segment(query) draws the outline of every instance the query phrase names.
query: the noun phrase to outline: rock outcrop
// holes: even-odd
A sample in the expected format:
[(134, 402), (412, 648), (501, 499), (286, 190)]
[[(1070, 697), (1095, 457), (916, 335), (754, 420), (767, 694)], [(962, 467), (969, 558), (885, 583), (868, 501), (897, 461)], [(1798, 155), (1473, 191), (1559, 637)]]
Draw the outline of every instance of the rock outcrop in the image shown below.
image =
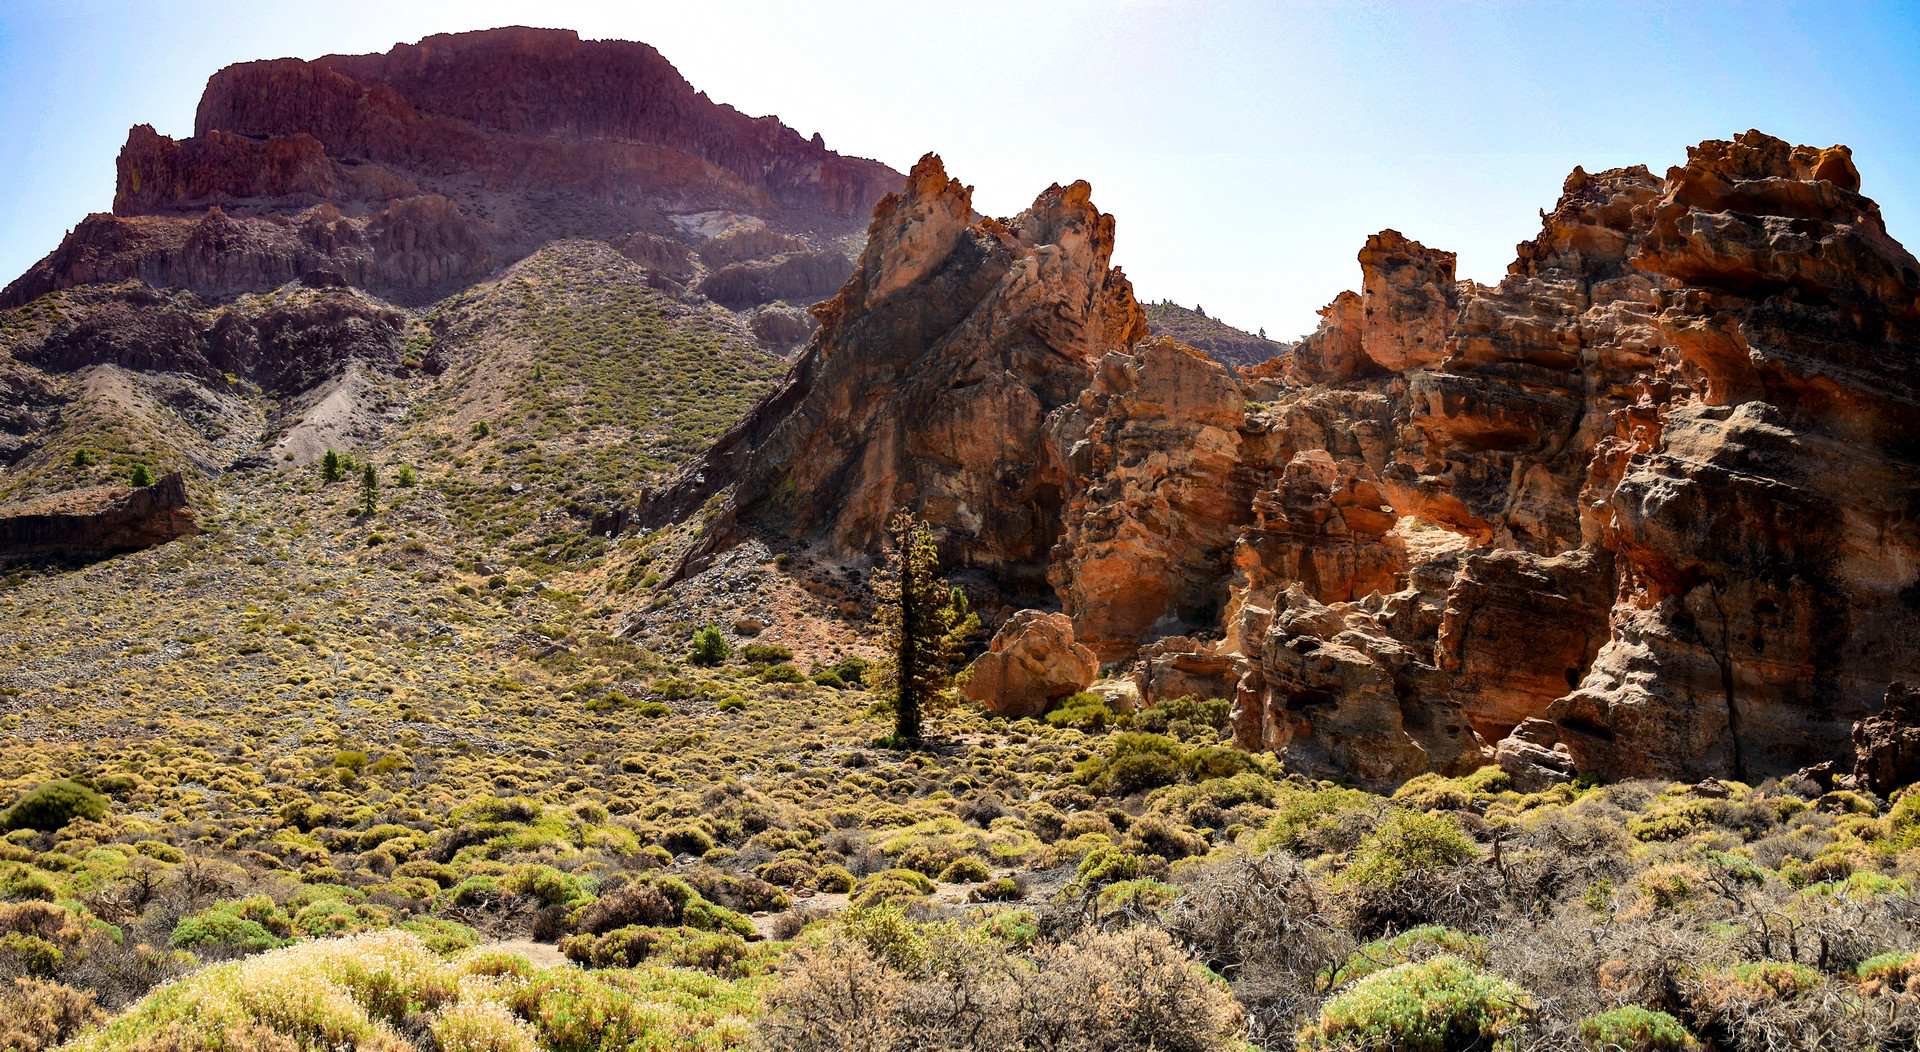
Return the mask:
[(673, 484), (648, 497), (639, 518), (656, 523), (682, 516), (731, 484), (726, 506), (687, 566), (731, 540), (742, 527), (815, 543), (839, 558), (857, 559), (876, 551), (889, 516), (910, 509), (935, 526), (945, 562), (962, 579), (989, 583), (1014, 605), (1053, 600), (1047, 581), (1050, 550), (1060, 534), (1067, 474), (1048, 439), (1048, 414), (1078, 398), (1104, 353), (1132, 345), (1145, 328), (1125, 275), (1109, 267), (1114, 220), (1093, 207), (1085, 182), (1047, 188), (1027, 211), (1006, 220), (974, 219), (970, 189), (948, 177), (939, 158), (929, 154), (914, 167), (903, 194), (890, 195), (877, 206), (860, 262), (837, 296), (812, 310), (822, 324), (782, 386)]
[(101, 297), (89, 309), (72, 309), (43, 338), (24, 341), (14, 349), (14, 358), (52, 373), (65, 373), (105, 364), (142, 372), (187, 374), (211, 383), (223, 383), (228, 374), (278, 392), (302, 391), (334, 373), (351, 360), (389, 369), (401, 363), (404, 314), (345, 289), (303, 291), (255, 313), (232, 310), (208, 312), (191, 296), (162, 294), (138, 285)]
[(989, 713), (1009, 718), (1038, 717), (1061, 699), (1086, 689), (1099, 673), (1099, 663), (1091, 650), (1075, 641), (1072, 619), (1060, 614), (1025, 609), (1010, 617), (994, 635), (987, 651), (974, 660), (964, 692), (968, 698), (982, 705)]
[(198, 532), (182, 476), (171, 472), (145, 487), (95, 487), (66, 491), (50, 497), (0, 507), (0, 560), (40, 557), (88, 558), (146, 548)]
[[(403, 302), (424, 302), (526, 255), (553, 237), (670, 237), (682, 217), (717, 212), (745, 216), (782, 244), (712, 265), (717, 270), (755, 255), (816, 252), (797, 232), (825, 241), (854, 232), (878, 198), (899, 185), (900, 175), (878, 162), (841, 156), (770, 117), (750, 118), (695, 91), (657, 51), (639, 42), (583, 41), (572, 31), (511, 28), (433, 37), (380, 54), (241, 63), (215, 73), (202, 96), (192, 138), (176, 141), (143, 124), (132, 129), (120, 155), (113, 214), (89, 216), (54, 252), (0, 294), (0, 306), (17, 306), (55, 289), (129, 279), (216, 296), (273, 288), (317, 270)], [(826, 252), (747, 282), (758, 302), (828, 293), (846, 276), (843, 256)]]
[(1326, 308), (1320, 329), (1277, 360), (1235, 373), (1170, 340), (1140, 340), (1139, 310), (1107, 263), (1112, 227), (1077, 187), (1051, 190), (1017, 220), (971, 222), (968, 194), (930, 159), (877, 212), (866, 253), (785, 387), (655, 508), (689, 508), (734, 485), (711, 548), (748, 529), (811, 540), (856, 560), (893, 507), (916, 508), (942, 528), (949, 567), (983, 577), (1026, 606), (1057, 599), (1080, 641), (1106, 663), (1135, 659), (1144, 702), (1191, 693), (1232, 698), (1235, 742), (1278, 751), (1302, 771), (1377, 785), (1499, 762), (1529, 787), (1576, 775), (1755, 779), (1846, 756), (1854, 724), (1880, 711), (1887, 682), (1920, 680), (1920, 527), (1911, 513), (1920, 473), (1920, 264), (1888, 236), (1843, 147), (1816, 151), (1752, 133), (1702, 144), (1662, 178), (1640, 167), (1570, 175), (1561, 198), (1498, 286), (1455, 281), (1452, 256), (1384, 230), (1361, 249), (1362, 286)]
[(1920, 691), (1895, 682), (1887, 689), (1882, 712), (1854, 724), (1851, 736), (1856, 753), (1852, 776), (1855, 787), (1886, 795), (1897, 789), (1920, 781)]

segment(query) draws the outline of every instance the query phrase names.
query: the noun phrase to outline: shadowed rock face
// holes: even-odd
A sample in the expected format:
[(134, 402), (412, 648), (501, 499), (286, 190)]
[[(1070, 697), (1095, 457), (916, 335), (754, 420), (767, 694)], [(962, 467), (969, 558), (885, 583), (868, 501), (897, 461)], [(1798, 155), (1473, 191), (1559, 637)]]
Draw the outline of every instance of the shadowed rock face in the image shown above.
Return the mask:
[(1920, 265), (1887, 235), (1842, 146), (1816, 151), (1754, 133), (1702, 144), (1664, 178), (1639, 167), (1570, 175), (1560, 201), (1496, 287), (1453, 280), (1453, 258), (1386, 230), (1361, 250), (1362, 290), (1336, 298), (1318, 331), (1279, 359), (1235, 373), (1167, 339), (1139, 340), (1138, 310), (1107, 262), (1112, 221), (1091, 209), (1082, 186), (1050, 190), (1022, 218), (971, 223), (967, 192), (929, 160), (877, 212), (866, 253), (789, 380), (710, 460), (655, 501), (653, 515), (684, 511), (732, 483), (730, 510), (708, 535), (708, 552), (752, 529), (813, 541), (848, 559), (869, 551), (893, 507), (915, 507), (943, 529), (950, 566), (981, 571), (1011, 600), (1065, 610), (1078, 640), (1106, 664), (1135, 658), (1145, 700), (1203, 689), (1233, 698), (1236, 742), (1279, 751), (1304, 772), (1386, 786), (1427, 771), (1458, 773), (1498, 760), (1531, 786), (1584, 771), (1610, 776), (1758, 778), (1848, 754), (1850, 725), (1880, 708), (1888, 682), (1920, 679), (1920, 529), (1912, 510), (1920, 485)]
[(135, 285), (72, 319), (61, 321), (43, 340), (24, 342), (14, 353), (19, 360), (49, 372), (68, 373), (103, 364), (150, 373), (182, 373), (215, 383), (228, 373), (275, 391), (303, 391), (354, 360), (388, 368), (400, 363), (404, 316), (348, 290), (331, 290), (271, 307), (251, 317), (240, 312), (226, 312), (209, 322), (188, 296), (186, 303)]
[[(750, 118), (697, 92), (650, 46), (624, 41), (582, 41), (572, 31), (512, 29), (431, 37), (384, 54), (250, 62), (227, 67), (210, 78), (197, 112), (194, 137), (178, 141), (137, 125), (120, 153), (114, 214), (87, 217), (57, 250), (0, 294), (0, 305), (13, 306), (73, 285), (131, 279), (213, 295), (269, 289), (318, 269), (404, 302), (424, 302), (520, 258), (551, 238), (670, 233), (674, 216), (719, 211), (757, 217), (825, 240), (851, 233), (901, 176), (878, 162), (842, 157), (769, 117)], [(800, 298), (837, 287), (846, 265), (804, 261), (760, 282)]]
[(905, 507), (934, 523), (949, 568), (992, 582), (1008, 597), (1046, 600), (1049, 551), (1059, 535), (1065, 472), (1046, 437), (1048, 414), (1078, 398), (1102, 354), (1127, 347), (1145, 331), (1142, 314), (1122, 273), (1109, 268), (1114, 220), (1092, 207), (1086, 183), (1049, 187), (1027, 211), (1005, 221), (973, 218), (970, 189), (949, 177), (931, 154), (914, 167), (904, 194), (890, 195), (877, 206), (861, 261), (837, 296), (813, 309), (822, 324), (785, 383), (705, 458), (649, 503), (645, 515), (656, 521), (682, 515), (728, 484), (734, 486), (726, 510), (695, 558), (729, 542), (740, 527), (816, 542), (853, 559), (877, 551), (888, 516)]
[(28, 503), (0, 506), (0, 560), (34, 557), (92, 557), (150, 547), (180, 537), (198, 533), (181, 474), (169, 473), (147, 487), (97, 487), (70, 491)]

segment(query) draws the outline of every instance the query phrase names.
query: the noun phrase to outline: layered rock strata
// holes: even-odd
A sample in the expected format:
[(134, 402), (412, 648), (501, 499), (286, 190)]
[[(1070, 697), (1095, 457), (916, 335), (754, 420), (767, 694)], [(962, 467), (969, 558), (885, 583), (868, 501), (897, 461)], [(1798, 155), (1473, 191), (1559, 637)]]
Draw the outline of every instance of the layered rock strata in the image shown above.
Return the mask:
[(198, 532), (182, 476), (171, 472), (145, 487), (96, 487), (67, 491), (52, 497), (0, 507), (0, 560), (40, 557), (93, 557), (146, 548)]
[(829, 242), (851, 233), (901, 176), (878, 162), (841, 156), (770, 117), (750, 118), (695, 91), (657, 51), (639, 42), (581, 40), (571, 31), (512, 28), (433, 37), (380, 54), (241, 63), (218, 71), (207, 83), (190, 138), (178, 140), (135, 126), (120, 154), (113, 213), (88, 216), (54, 252), (0, 294), (0, 306), (17, 306), (58, 288), (131, 279), (216, 296), (274, 288), (318, 270), (405, 302), (424, 302), (522, 257), (554, 237), (683, 239), (700, 216), (731, 216), (782, 242), (711, 266), (791, 253), (776, 273), (736, 275), (722, 283), (735, 300), (771, 288), (768, 299), (814, 297), (838, 286), (848, 266)]
[(1758, 778), (1849, 754), (1851, 725), (1881, 709), (1888, 682), (1920, 679), (1920, 528), (1910, 510), (1920, 487), (1920, 264), (1888, 236), (1843, 147), (1815, 150), (1754, 133), (1702, 144), (1663, 178), (1640, 167), (1575, 173), (1499, 285), (1455, 281), (1452, 256), (1385, 230), (1361, 249), (1362, 286), (1326, 308), (1321, 328), (1279, 359), (1236, 373), (1168, 340), (1140, 340), (1139, 311), (1108, 259), (1113, 229), (1077, 186), (1051, 189), (1021, 218), (971, 222), (967, 193), (930, 159), (878, 210), (865, 255), (787, 383), (700, 468), (654, 500), (655, 514), (683, 511), (734, 485), (709, 549), (750, 528), (807, 540), (851, 561), (866, 556), (894, 507), (917, 509), (943, 531), (947, 559), (1034, 607), (1056, 602), (1102, 663), (1133, 663), (1146, 702), (1196, 691), (1232, 698), (1235, 742), (1280, 751), (1297, 770), (1377, 785), (1499, 762), (1530, 786), (1588, 771), (1607, 777)]

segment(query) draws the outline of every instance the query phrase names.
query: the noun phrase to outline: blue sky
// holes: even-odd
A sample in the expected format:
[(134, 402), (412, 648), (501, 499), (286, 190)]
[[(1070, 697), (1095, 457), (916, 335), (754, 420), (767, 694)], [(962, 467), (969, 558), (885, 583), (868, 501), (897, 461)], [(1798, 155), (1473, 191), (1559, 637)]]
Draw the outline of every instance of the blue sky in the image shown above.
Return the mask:
[(186, 136), (206, 76), (231, 61), (380, 50), (433, 33), (520, 23), (651, 42), (713, 98), (824, 136), (830, 147), (907, 168), (923, 151), (938, 150), (987, 213), (1017, 212), (1050, 182), (1088, 178), (1097, 204), (1118, 216), (1119, 255), (1142, 298), (1170, 298), (1241, 326), (1288, 338), (1312, 329), (1316, 308), (1359, 281), (1354, 255), (1367, 234), (1388, 227), (1460, 255), (1461, 276), (1496, 281), (1574, 166), (1679, 165), (1688, 145), (1755, 127), (1798, 143), (1852, 145), (1866, 193), (1879, 201), (1894, 237), (1920, 248), (1920, 6), (1912, 3), (1217, 3), (1128, 0), (952, 4), (737, 2), (362, 2), (307, 4), (5, 0), (0, 30), (0, 281), (10, 280), (53, 247), (84, 214), (111, 206), (114, 157), (133, 123)]

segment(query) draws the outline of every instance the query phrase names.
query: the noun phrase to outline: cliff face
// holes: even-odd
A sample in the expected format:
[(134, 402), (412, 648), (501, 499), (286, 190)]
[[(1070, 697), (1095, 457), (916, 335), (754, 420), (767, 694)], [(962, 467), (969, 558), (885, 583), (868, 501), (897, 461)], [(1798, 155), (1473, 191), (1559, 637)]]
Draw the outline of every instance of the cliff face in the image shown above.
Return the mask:
[(971, 190), (947, 176), (939, 159), (929, 154), (914, 167), (904, 194), (890, 195), (878, 205), (857, 270), (833, 299), (813, 309), (822, 324), (785, 383), (673, 487), (654, 495), (645, 514), (656, 520), (683, 514), (728, 483), (733, 486), (724, 516), (702, 553), (726, 542), (737, 527), (814, 541), (851, 558), (877, 551), (888, 517), (905, 507), (936, 524), (949, 567), (993, 582), (1009, 597), (1044, 600), (1050, 547), (1059, 535), (1065, 472), (1047, 437), (1048, 414), (1079, 397), (1102, 354), (1128, 346), (1144, 333), (1143, 317), (1123, 274), (1109, 268), (1114, 220), (1092, 206), (1086, 183), (1049, 187), (1026, 212), (1007, 220), (972, 219)]
[[(698, 94), (654, 48), (628, 41), (582, 41), (571, 31), (511, 29), (433, 37), (380, 54), (242, 63), (215, 73), (202, 96), (193, 137), (178, 141), (135, 126), (121, 152), (113, 214), (88, 217), (56, 252), (6, 289), (0, 307), (22, 304), (52, 290), (130, 278), (215, 296), (271, 288), (319, 269), (403, 301), (424, 301), (484, 275), (557, 237), (615, 238), (636, 233), (673, 234), (676, 219), (710, 213), (759, 218), (813, 238), (812, 251), (851, 233), (901, 176), (875, 161), (842, 157), (769, 117), (751, 118)], [(844, 278), (844, 262), (830, 253), (775, 292), (805, 297)]]
[(93, 557), (150, 547), (179, 537), (198, 533), (182, 476), (171, 472), (146, 487), (99, 487), (68, 491), (50, 499), (0, 506), (0, 560), (34, 557)]
[(968, 222), (969, 198), (930, 158), (877, 212), (866, 254), (790, 378), (706, 463), (654, 499), (651, 514), (669, 516), (734, 485), (707, 552), (753, 529), (811, 541), (848, 560), (869, 554), (889, 511), (913, 507), (943, 529), (951, 566), (983, 572), (1009, 597), (1065, 611), (1077, 640), (1109, 665), (1133, 662), (1146, 700), (1197, 691), (1233, 698), (1235, 741), (1281, 752), (1298, 770), (1381, 785), (1500, 761), (1529, 785), (1587, 770), (1607, 776), (1760, 777), (1846, 754), (1851, 723), (1879, 709), (1889, 683), (1920, 672), (1915, 373), (1920, 346), (1920, 265), (1887, 235), (1843, 148), (1812, 151), (1754, 133), (1702, 144), (1663, 178), (1638, 167), (1570, 176), (1561, 199), (1497, 287), (1454, 280), (1453, 257), (1386, 230), (1361, 249), (1362, 285), (1324, 310), (1321, 329), (1280, 358), (1236, 373), (1171, 340), (1145, 339), (1124, 280), (1106, 268), (1113, 228), (1076, 187), (1051, 189), (1017, 220)]
[[(1530, 779), (1590, 770), (1607, 776), (1762, 777), (1846, 754), (1850, 724), (1877, 709), (1890, 681), (1913, 677), (1920, 623), (1915, 607), (1914, 444), (1920, 267), (1888, 236), (1842, 148), (1815, 152), (1750, 132), (1733, 142), (1705, 142), (1663, 179), (1637, 168), (1571, 176), (1558, 206), (1497, 288), (1453, 283), (1450, 262), (1388, 232), (1363, 249), (1364, 292), (1336, 303), (1290, 365), (1253, 386), (1281, 406), (1246, 424), (1274, 453), (1252, 467), (1283, 484), (1270, 490), (1309, 562), (1262, 527), (1246, 531), (1230, 577), (1229, 622), (1212, 650), (1235, 660), (1240, 743), (1282, 750), (1312, 769), (1387, 785), (1426, 770), (1463, 770), (1496, 757)], [(1345, 529), (1299, 531), (1298, 461), (1316, 446), (1339, 468), (1321, 488)], [(1383, 550), (1371, 559), (1350, 556), (1363, 531), (1337, 498), (1350, 473)], [(1327, 589), (1327, 565), (1353, 568), (1347, 595)], [(1316, 406), (1356, 400), (1377, 410), (1330, 417)], [(1358, 583), (1369, 566), (1390, 569), (1393, 584)]]

